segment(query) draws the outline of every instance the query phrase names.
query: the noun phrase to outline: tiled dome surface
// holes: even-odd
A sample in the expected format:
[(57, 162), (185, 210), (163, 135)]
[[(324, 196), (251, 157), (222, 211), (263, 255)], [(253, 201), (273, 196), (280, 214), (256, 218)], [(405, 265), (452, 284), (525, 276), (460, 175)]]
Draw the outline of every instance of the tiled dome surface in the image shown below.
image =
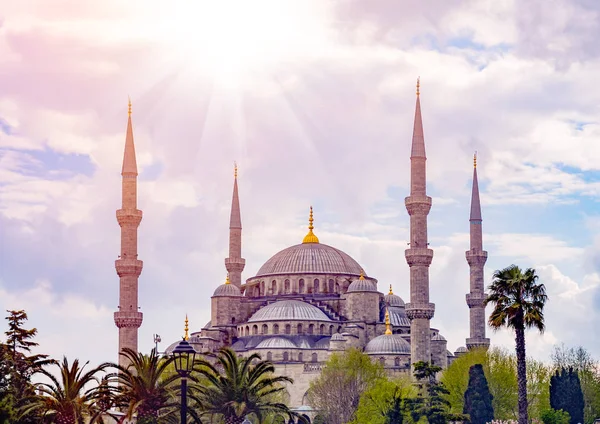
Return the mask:
[(396, 334), (390, 335), (382, 335), (375, 338), (368, 343), (365, 348), (365, 353), (370, 354), (411, 354), (410, 344), (400, 335)]
[(390, 307), (388, 309), (390, 317), (391, 324), (394, 326), (410, 327), (410, 321), (407, 316), (404, 307)]
[(285, 300), (272, 303), (260, 309), (251, 316), (248, 320), (248, 322), (255, 322), (281, 320), (295, 320), (318, 321), (332, 321), (325, 313), (315, 306), (298, 300)]
[(214, 292), (212, 297), (221, 296), (241, 296), (241, 293), (238, 287), (233, 284), (223, 284), (219, 286), (218, 286)]
[(353, 274), (358, 276), (361, 272), (361, 268), (359, 264), (347, 254), (337, 249), (327, 245), (319, 243), (302, 243), (285, 249), (279, 252), (269, 259), (259, 270), (256, 276), (283, 274), (321, 273), (328, 274)]

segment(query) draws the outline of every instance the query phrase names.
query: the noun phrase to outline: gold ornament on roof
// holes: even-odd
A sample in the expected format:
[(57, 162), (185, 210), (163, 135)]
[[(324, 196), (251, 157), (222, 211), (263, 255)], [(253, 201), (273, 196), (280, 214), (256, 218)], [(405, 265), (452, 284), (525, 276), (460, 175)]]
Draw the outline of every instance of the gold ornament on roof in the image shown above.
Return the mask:
[(189, 340), (189, 335), (188, 333), (189, 329), (188, 322), (188, 318), (187, 314), (186, 314), (184, 330), (185, 332), (184, 336), (184, 340)]
[(386, 308), (385, 320), (386, 328), (385, 335), (392, 335), (391, 324), (390, 320), (389, 313), (388, 309)]
[(229, 277), (229, 273), (227, 273), (225, 284), (228, 285), (226, 284), (231, 284)]
[(420, 77), (418, 77), (416, 87), (416, 95), (419, 96), (420, 94)]
[(476, 168), (477, 164), (477, 152), (475, 152), (474, 155), (474, 168)]
[(364, 275), (364, 270), (362, 269), (361, 268), (359, 280), (365, 280)]
[(309, 225), (308, 227), (309, 231), (307, 235), (303, 238), (303, 243), (319, 243), (319, 239), (318, 238), (313, 232), (314, 227), (313, 222), (314, 222), (313, 213), (313, 209), (311, 205), (310, 210), (309, 221)]
[(128, 98), (128, 116), (131, 117), (132, 111), (132, 104), (130, 98)]
[(234, 178), (237, 179), (238, 173), (238, 169), (237, 162), (234, 162)]
[(392, 286), (390, 283), (389, 294), (389, 295), (393, 295)]

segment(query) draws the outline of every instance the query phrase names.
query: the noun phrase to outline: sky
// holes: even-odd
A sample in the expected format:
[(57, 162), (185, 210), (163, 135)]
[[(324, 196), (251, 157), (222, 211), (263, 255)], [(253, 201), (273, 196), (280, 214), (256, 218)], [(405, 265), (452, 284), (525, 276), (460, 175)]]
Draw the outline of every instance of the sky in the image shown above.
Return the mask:
[[(429, 237), (434, 256), (430, 271), (430, 293), (437, 310), (431, 324), (445, 336), (452, 352), (468, 338), (468, 308), (464, 299), (469, 286), (467, 251), (473, 154), (477, 151), (482, 204), (487, 287), (495, 270), (514, 264), (535, 268), (548, 293), (545, 334), (527, 333), (528, 354), (546, 362), (554, 345), (583, 346), (600, 359), (600, 212), (600, 89), (599, 4), (592, 0), (444, 0), (372, 0), (141, 1), (80, 2), (63, 0), (0, 1), (0, 309), (26, 309), (43, 353), (96, 362), (117, 360), (117, 330), (112, 319), (118, 303), (118, 279), (113, 264), (119, 252), (120, 234), (114, 211), (120, 207), (120, 177), (129, 97), (133, 104), (133, 124), (139, 171), (139, 207), (145, 213), (139, 229), (139, 258), (145, 262), (139, 285), (139, 302), (145, 318), (139, 332), (139, 350), (149, 353), (156, 333), (163, 338), (158, 350), (181, 338), (186, 313), (192, 330), (199, 331), (210, 318), (210, 295), (225, 280), (234, 160), (238, 163), (246, 279), (275, 253), (301, 241), (306, 232), (309, 205), (315, 208), (315, 233), (322, 242), (343, 250), (357, 260), (385, 294), (390, 286), (408, 302), (409, 270), (404, 258), (409, 222), (403, 200), (409, 189), (409, 160), (417, 77), (421, 78), (421, 99), (428, 166), (428, 194), (434, 199), (429, 219)], [(514, 349), (514, 338), (509, 331), (488, 332), (493, 345)]]

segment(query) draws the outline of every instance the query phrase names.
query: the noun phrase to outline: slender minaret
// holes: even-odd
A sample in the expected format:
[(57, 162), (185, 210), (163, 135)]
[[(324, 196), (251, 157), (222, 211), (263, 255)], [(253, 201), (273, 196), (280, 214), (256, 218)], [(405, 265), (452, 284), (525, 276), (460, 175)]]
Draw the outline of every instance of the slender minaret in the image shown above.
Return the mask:
[(488, 348), (490, 343), (489, 339), (485, 337), (486, 333), (485, 308), (483, 303), (486, 297), (484, 290), (484, 268), (487, 258), (487, 252), (483, 250), (482, 243), (482, 220), (477, 173), (477, 158), (475, 153), (474, 158), (474, 164), (470, 219), (470, 249), (466, 253), (466, 258), (470, 268), (470, 292), (466, 296), (466, 301), (470, 311), (470, 337), (466, 339), (466, 345), (469, 350), (480, 347)]
[(240, 288), (242, 281), (241, 275), (245, 265), (245, 260), (241, 256), (242, 230), (237, 178), (238, 171), (236, 163), (234, 166), (234, 182), (230, 220), (229, 251), (229, 257), (225, 258), (225, 265), (228, 272), (231, 283)]
[[(119, 353), (126, 347), (138, 353), (138, 329), (141, 325), (143, 317), (142, 313), (138, 311), (138, 279), (142, 270), (143, 262), (138, 260), (137, 241), (137, 230), (142, 218), (142, 211), (137, 209), (137, 168), (131, 117), (131, 102), (128, 104), (128, 119), (122, 173), (122, 208), (116, 211), (117, 220), (121, 228), (121, 250), (119, 258), (115, 262), (115, 268), (120, 279), (119, 292), (119, 310), (114, 313), (114, 321), (119, 330)], [(119, 354), (119, 364), (126, 366), (127, 362), (123, 356)]]
[(409, 248), (405, 252), (406, 260), (410, 268), (410, 303), (406, 304), (406, 313), (411, 322), (411, 360), (413, 364), (419, 361), (431, 362), (430, 340), (430, 320), (434, 315), (435, 305), (429, 302), (429, 269), (433, 256), (433, 251), (428, 248), (427, 225), (427, 216), (430, 210), (432, 202), (431, 197), (426, 195), (426, 159), (420, 103), (420, 83), (417, 79), (417, 94), (411, 155), (411, 183), (410, 196), (405, 199), (405, 205), (410, 217), (410, 237)]

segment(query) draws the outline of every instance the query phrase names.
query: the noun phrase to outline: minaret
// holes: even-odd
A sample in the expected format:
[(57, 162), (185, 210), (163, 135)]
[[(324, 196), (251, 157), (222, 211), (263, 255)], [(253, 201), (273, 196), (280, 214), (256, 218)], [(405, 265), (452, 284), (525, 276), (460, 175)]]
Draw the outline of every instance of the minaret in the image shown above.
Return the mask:
[(433, 256), (433, 251), (428, 248), (427, 225), (427, 216), (430, 210), (432, 202), (431, 197), (426, 195), (426, 159), (420, 103), (420, 83), (417, 79), (417, 94), (411, 155), (411, 183), (410, 196), (405, 199), (405, 205), (410, 217), (410, 237), (409, 248), (405, 252), (406, 260), (410, 268), (410, 303), (406, 304), (406, 313), (411, 322), (411, 364), (420, 361), (431, 362), (430, 338), (430, 320), (434, 315), (435, 305), (429, 302), (429, 269)]
[(237, 163), (234, 166), (234, 182), (230, 220), (229, 251), (229, 257), (225, 258), (225, 265), (228, 272), (230, 281), (239, 288), (240, 288), (242, 281), (241, 275), (245, 265), (245, 260), (241, 256), (242, 230), (237, 178), (238, 172)]
[[(121, 250), (119, 258), (115, 262), (115, 268), (120, 278), (118, 311), (114, 313), (114, 321), (119, 330), (119, 353), (126, 347), (138, 353), (138, 329), (141, 325), (143, 317), (142, 313), (138, 311), (138, 279), (142, 270), (143, 262), (138, 260), (137, 241), (137, 230), (142, 218), (142, 211), (137, 209), (137, 168), (131, 117), (131, 102), (128, 104), (128, 119), (122, 173), (122, 208), (116, 211), (117, 220), (121, 228)], [(119, 364), (127, 367), (127, 360), (119, 354)]]
[(480, 347), (488, 348), (490, 343), (490, 339), (485, 337), (486, 324), (485, 315), (485, 307), (483, 303), (486, 297), (484, 290), (484, 268), (487, 258), (487, 252), (483, 250), (482, 243), (482, 220), (477, 173), (477, 158), (475, 153), (473, 176), (470, 221), (470, 249), (466, 253), (466, 258), (470, 268), (470, 292), (466, 296), (466, 301), (470, 311), (470, 337), (466, 339), (466, 345), (469, 350)]

